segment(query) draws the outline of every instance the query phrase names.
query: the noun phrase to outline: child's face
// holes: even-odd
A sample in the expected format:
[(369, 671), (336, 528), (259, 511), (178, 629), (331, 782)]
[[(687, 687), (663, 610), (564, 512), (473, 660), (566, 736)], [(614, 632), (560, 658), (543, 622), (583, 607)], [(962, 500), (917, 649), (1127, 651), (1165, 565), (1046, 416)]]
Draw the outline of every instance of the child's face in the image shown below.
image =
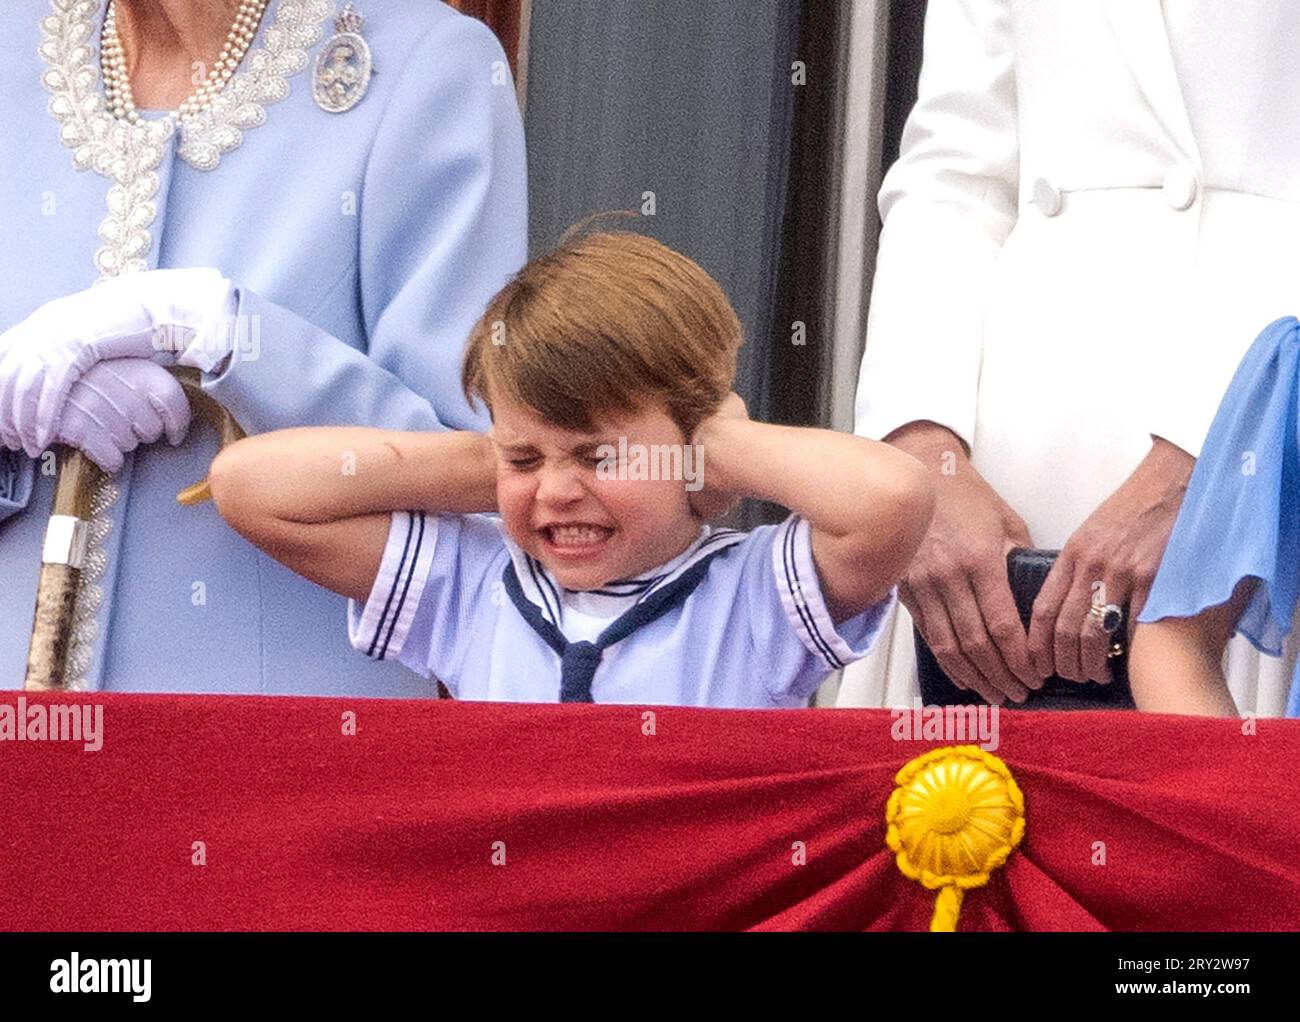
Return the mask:
[(684, 480), (636, 478), (636, 471), (617, 473), (615, 460), (598, 472), (602, 459), (597, 449), (605, 443), (617, 451), (622, 437), (629, 451), (659, 449), (651, 445), (686, 445), (679, 428), (660, 406), (601, 421), (593, 433), (575, 432), (549, 424), (527, 406), (495, 399), (491, 434), (497, 454), (497, 493), (499, 510), (509, 535), (525, 551), (542, 562), (565, 588), (573, 590), (597, 589), (611, 581), (635, 576), (679, 554), (698, 533), (701, 524), (692, 514)]

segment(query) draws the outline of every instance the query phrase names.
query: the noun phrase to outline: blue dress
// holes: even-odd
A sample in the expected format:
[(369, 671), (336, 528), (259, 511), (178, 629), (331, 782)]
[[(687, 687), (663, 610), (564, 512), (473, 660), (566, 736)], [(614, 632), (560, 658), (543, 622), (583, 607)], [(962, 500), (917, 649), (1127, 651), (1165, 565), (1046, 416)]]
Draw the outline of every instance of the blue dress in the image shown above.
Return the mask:
[[(1239, 580), (1253, 575), (1261, 581), (1237, 628), (1261, 653), (1282, 654), (1282, 641), (1290, 629), (1300, 589), (1300, 442), (1297, 432), (1297, 410), (1300, 405), (1300, 321), (1288, 316), (1269, 325), (1257, 338), (1241, 362), (1218, 409), (1200, 454), (1152, 589), (1138, 621), (1149, 622), (1168, 617), (1188, 617), (1229, 600)], [(1300, 717), (1300, 688), (1293, 674), (1287, 716)]]
[[(328, 0), (273, 0), (242, 67), (208, 112), (173, 131), (160, 115), (133, 129), (104, 108), (97, 52), (105, 0), (10, 0), (0, 41), (0, 225), (0, 332), (19, 322), (46, 301), (85, 289), (101, 277), (153, 267), (213, 266), (235, 282), (246, 329), (235, 358), (204, 377), (203, 385), (251, 433), (299, 425), (358, 424), (417, 430), (483, 426), (460, 392), (459, 364), (468, 329), (526, 256), (526, 172), (522, 124), (505, 57), (490, 29), (434, 0), (367, 0), (361, 6), (375, 71), (367, 94), (346, 113), (328, 113), (313, 100), (313, 64), (333, 32), (336, 5)], [(204, 475), (217, 447), (213, 431), (196, 423), (183, 445), (139, 448), (102, 495), (92, 528), (92, 556), (78, 603), (71, 681), (85, 689), (398, 696), (434, 695), (433, 686), (396, 665), (371, 663), (348, 646), (346, 601), (274, 563), (224, 525), (212, 505), (180, 508), (175, 493)], [(0, 687), (19, 687), (23, 680), (44, 531), (54, 490), (48, 460), (0, 450)]]

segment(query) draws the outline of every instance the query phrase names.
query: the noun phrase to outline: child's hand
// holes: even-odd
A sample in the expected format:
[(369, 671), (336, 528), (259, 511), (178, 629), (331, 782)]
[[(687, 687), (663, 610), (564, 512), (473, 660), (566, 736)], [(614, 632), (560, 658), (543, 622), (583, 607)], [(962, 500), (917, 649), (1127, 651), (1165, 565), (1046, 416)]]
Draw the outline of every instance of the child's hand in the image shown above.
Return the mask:
[[(690, 493), (689, 500), (691, 508), (696, 517), (703, 521), (720, 519), (733, 510), (739, 502), (739, 496), (721, 487), (710, 485), (710, 478), (717, 480), (717, 474), (710, 474), (707, 452), (703, 462), (703, 488)], [(705, 444), (710, 425), (716, 420), (727, 419), (749, 419), (743, 398), (731, 391), (723, 400), (715, 413), (698, 426), (692, 439), (693, 443)]]

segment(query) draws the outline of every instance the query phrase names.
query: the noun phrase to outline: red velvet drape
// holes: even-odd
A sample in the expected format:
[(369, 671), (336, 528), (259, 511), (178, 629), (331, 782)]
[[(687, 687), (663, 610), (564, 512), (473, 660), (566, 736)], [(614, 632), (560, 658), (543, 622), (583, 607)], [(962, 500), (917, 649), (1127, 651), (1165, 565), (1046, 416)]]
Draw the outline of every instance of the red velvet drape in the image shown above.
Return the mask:
[[(0, 926), (10, 929), (368, 929), (465, 928), (926, 929), (934, 896), (900, 874), (884, 844), (884, 808), (898, 767), (936, 743), (894, 741), (888, 711), (733, 711), (654, 708), (654, 735), (645, 735), (644, 709), (322, 699), (120, 695), (27, 697), (29, 704), (94, 703), (103, 706), (103, 748), (45, 741), (0, 741)], [(1256, 735), (1243, 735), (1240, 722), (1107, 713), (1003, 713), (999, 749), (1026, 796), (1027, 829), (1021, 847), (988, 886), (967, 895), (958, 929), (1294, 929), (1300, 926), (1299, 722), (1259, 720)], [(343, 734), (346, 713), (355, 712), (356, 735)], [(207, 865), (194, 865), (198, 841)]]

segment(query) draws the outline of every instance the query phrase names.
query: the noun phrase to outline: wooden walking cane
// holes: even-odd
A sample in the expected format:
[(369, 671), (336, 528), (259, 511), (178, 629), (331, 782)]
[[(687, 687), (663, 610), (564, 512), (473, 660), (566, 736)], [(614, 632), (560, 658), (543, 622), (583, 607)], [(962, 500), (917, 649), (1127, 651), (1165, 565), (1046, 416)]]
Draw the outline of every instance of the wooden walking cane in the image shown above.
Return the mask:
[[(50, 522), (46, 532), (24, 688), (28, 692), (66, 689), (65, 668), (73, 627), (75, 602), (86, 550), (92, 499), (105, 474), (82, 452), (70, 448), (61, 456)], [(245, 435), (228, 411), (200, 387), (198, 369), (177, 368), (172, 370), (185, 390), (194, 416), (213, 425), (218, 431), (220, 449)], [(202, 503), (211, 497), (207, 477), (177, 494), (177, 501), (186, 506)]]

